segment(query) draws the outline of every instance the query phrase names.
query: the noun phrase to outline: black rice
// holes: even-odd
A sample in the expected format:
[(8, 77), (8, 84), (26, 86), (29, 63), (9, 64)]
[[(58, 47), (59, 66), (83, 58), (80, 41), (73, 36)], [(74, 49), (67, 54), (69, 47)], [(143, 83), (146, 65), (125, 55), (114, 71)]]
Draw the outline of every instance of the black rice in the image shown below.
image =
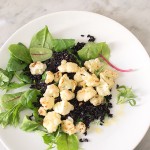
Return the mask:
[(95, 37), (88, 34), (87, 37), (90, 39), (87, 41), (91, 42), (95, 42), (96, 38)]

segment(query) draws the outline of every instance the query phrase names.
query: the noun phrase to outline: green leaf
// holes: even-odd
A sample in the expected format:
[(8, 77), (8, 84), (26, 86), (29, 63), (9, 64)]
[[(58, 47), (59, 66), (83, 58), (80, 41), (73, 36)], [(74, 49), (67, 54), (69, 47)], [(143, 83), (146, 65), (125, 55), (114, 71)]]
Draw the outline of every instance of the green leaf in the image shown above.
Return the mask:
[(38, 95), (42, 94), (40, 93), (41, 92), (35, 89), (31, 90), (26, 91), (21, 97), (20, 100), (22, 105), (27, 108), (31, 109), (35, 108), (34, 107), (33, 103), (36, 102), (37, 102)]
[(49, 145), (51, 143), (55, 143), (55, 134), (53, 133), (49, 134), (44, 134), (46, 135), (42, 136), (44, 141), (44, 143)]
[(57, 149), (60, 150), (78, 150), (79, 148), (79, 142), (77, 136), (73, 134), (74, 135), (69, 135), (65, 133), (64, 133), (60, 134), (60, 135), (57, 140)]
[(133, 93), (132, 88), (129, 88), (123, 85), (124, 86), (121, 86), (117, 87), (118, 94), (117, 97), (117, 104), (122, 104), (128, 102), (130, 102), (128, 103), (132, 106), (135, 106), (136, 104), (136, 99), (135, 101), (136, 95)]
[(30, 44), (30, 48), (43, 48), (52, 49), (53, 48), (52, 43), (52, 38), (53, 40), (52, 36), (49, 31), (47, 26), (44, 27), (46, 28), (44, 28), (35, 34), (32, 39)]
[(98, 58), (100, 54), (103, 54), (107, 59), (110, 55), (110, 50), (108, 46), (105, 42), (100, 43), (96, 43), (90, 42), (91, 43), (87, 43), (82, 49), (78, 51), (78, 55), (80, 58), (80, 59), (84, 61), (97, 58), (97, 56)]
[(23, 110), (23, 106), (21, 104), (17, 104), (19, 105), (16, 105), (10, 109), (4, 112), (0, 113), (0, 125), (1, 123), (2, 127), (6, 127), (7, 125), (11, 125), (16, 127), (19, 123), (20, 117), (21, 116), (19, 116), (21, 111)]
[(26, 47), (20, 44), (12, 44), (9, 46), (9, 50), (12, 55), (18, 59), (28, 64), (30, 64), (32, 61), (29, 51)]
[(27, 65), (27, 64), (12, 56), (11, 57), (8, 62), (7, 66), (7, 70), (10, 72), (11, 71), (19, 71), (24, 69)]
[(73, 39), (53, 39), (52, 44), (53, 42), (53, 47), (54, 51), (59, 52), (60, 52), (66, 49), (72, 48), (75, 44), (75, 40)]
[(6, 70), (4, 70), (0, 68), (0, 87), (1, 89), (5, 89), (12, 79), (14, 74), (13, 72), (9, 72)]
[(1, 99), (1, 106), (5, 109), (10, 109), (16, 105), (20, 103), (20, 98), (23, 93), (24, 92), (18, 92), (20, 93), (8, 94), (4, 94)]
[(22, 82), (29, 84), (32, 82), (31, 78), (28, 76), (23, 73), (25, 72), (23, 72), (19, 74), (17, 73), (15, 73), (15, 75), (18, 79), (19, 80)]
[(104, 41), (102, 44), (102, 49), (101, 53), (108, 61), (110, 57), (110, 48), (108, 46)]
[(32, 59), (34, 62), (39, 61), (44, 61), (50, 58), (51, 58), (52, 54), (52, 50), (45, 48), (30, 48), (30, 54), (32, 58)]
[(42, 76), (42, 81), (45, 81), (47, 74), (46, 76), (46, 71)]
[(19, 88), (26, 85), (25, 83), (20, 83), (12, 82), (10, 83), (9, 83), (5, 89), (7, 92), (10, 90)]
[(40, 126), (37, 122), (33, 121), (30, 120), (28, 116), (25, 116), (22, 123), (20, 127), (23, 131), (29, 132), (38, 130), (39, 126)]

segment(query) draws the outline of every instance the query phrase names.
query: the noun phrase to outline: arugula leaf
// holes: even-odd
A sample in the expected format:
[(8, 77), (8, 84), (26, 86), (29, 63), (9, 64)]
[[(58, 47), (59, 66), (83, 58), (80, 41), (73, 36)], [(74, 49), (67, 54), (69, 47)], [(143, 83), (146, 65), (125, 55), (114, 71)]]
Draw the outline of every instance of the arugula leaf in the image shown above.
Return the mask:
[(13, 82), (9, 83), (5, 89), (7, 93), (10, 89), (11, 90), (16, 89), (26, 85), (25, 83), (20, 83)]
[(18, 79), (19, 80), (22, 82), (29, 84), (32, 82), (31, 78), (28, 76), (23, 73), (25, 72), (23, 72), (19, 74), (17, 73), (15, 73), (15, 75)]
[(23, 131), (29, 132), (38, 130), (39, 126), (40, 126), (39, 123), (35, 122), (36, 121), (31, 121), (28, 116), (25, 116), (22, 123), (20, 127)]
[(129, 88), (123, 85), (124, 86), (118, 86), (117, 89), (118, 93), (119, 91), (117, 98), (117, 104), (121, 104), (123, 103), (130, 102), (128, 103), (132, 106), (135, 106), (136, 104), (136, 100), (135, 102), (136, 95), (133, 93), (132, 88)]
[(12, 79), (14, 74), (13, 72), (9, 72), (6, 70), (4, 70), (0, 68), (0, 87), (1, 89), (5, 89)]
[(32, 61), (29, 51), (26, 47), (20, 44), (12, 44), (9, 46), (9, 50), (12, 55), (18, 59), (28, 64), (30, 64)]
[(97, 58), (98, 56), (99, 58), (99, 56), (102, 52), (104, 56), (108, 58), (109, 58), (110, 54), (110, 50), (108, 46), (105, 42), (100, 43), (96, 43), (90, 42), (91, 43), (87, 43), (82, 49), (78, 51), (78, 55), (80, 58), (80, 59), (84, 61)]
[(46, 28), (44, 28), (34, 35), (32, 39), (30, 44), (30, 48), (43, 48), (52, 49), (53, 48), (52, 43), (52, 38), (53, 40), (52, 36), (49, 31), (47, 26), (44, 27)]
[(21, 97), (20, 100), (22, 105), (27, 108), (32, 109), (34, 109), (34, 107), (33, 103), (38, 101), (37, 100), (37, 99), (39, 95), (41, 95), (40, 91), (39, 91), (35, 89), (31, 90), (29, 90), (24, 93)]
[(78, 150), (79, 148), (79, 142), (77, 136), (75, 134), (71, 135), (69, 135), (65, 133), (61, 133), (57, 140), (57, 149), (60, 150)]
[(6, 127), (7, 125), (11, 125), (16, 127), (19, 123), (20, 117), (21, 116), (19, 116), (21, 111), (23, 110), (23, 106), (21, 104), (17, 104), (19, 105), (16, 105), (10, 109), (4, 112), (0, 113), (0, 125), (1, 123), (2, 127)]
[(53, 46), (54, 51), (59, 52), (60, 52), (66, 49), (72, 48), (75, 44), (75, 40), (73, 39), (54, 39), (52, 40)]
[(12, 56), (11, 57), (8, 62), (7, 66), (7, 70), (10, 72), (11, 71), (19, 71), (24, 69), (27, 65), (27, 64)]
[(20, 103), (20, 98), (23, 93), (24, 92), (18, 92), (20, 93), (8, 94), (4, 94), (1, 99), (1, 105), (4, 109), (8, 110), (12, 108), (16, 105)]
[(50, 58), (51, 58), (52, 54), (52, 50), (45, 48), (30, 48), (30, 53), (31, 57), (34, 62), (39, 61), (44, 61)]

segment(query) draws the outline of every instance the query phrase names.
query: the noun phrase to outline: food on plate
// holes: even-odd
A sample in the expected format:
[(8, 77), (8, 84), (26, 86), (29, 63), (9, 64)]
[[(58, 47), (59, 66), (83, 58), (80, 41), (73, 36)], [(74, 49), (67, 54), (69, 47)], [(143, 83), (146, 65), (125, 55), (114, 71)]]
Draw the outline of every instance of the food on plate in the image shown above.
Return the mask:
[[(9, 45), (10, 58), (5, 70), (0, 68), (0, 88), (6, 92), (1, 98), (1, 103), (0, 124), (5, 128), (7, 125), (18, 126), (26, 132), (41, 131), (44, 143), (48, 145), (48, 149), (52, 149), (56, 145), (58, 150), (79, 150), (79, 141), (83, 142), (87, 142), (88, 138), (82, 139), (78, 139), (77, 134), (87, 135), (91, 123), (96, 120), (99, 120), (99, 125), (102, 125), (105, 121), (105, 117), (114, 117), (110, 110), (113, 106), (111, 101), (112, 95), (111, 90), (116, 87), (116, 80), (119, 76), (119, 71), (124, 72), (134, 71), (132, 69), (124, 70), (118, 68), (109, 62), (110, 52), (108, 45), (104, 42), (97, 43), (95, 38), (90, 35), (87, 36), (89, 39), (87, 43), (80, 42), (76, 43), (74, 39), (57, 39), (53, 37), (46, 26), (46, 27), (41, 30), (34, 35), (28, 49), (23, 43), (13, 44)], [(135, 97), (136, 97), (131, 88), (117, 85), (118, 96), (117, 99), (117, 104), (128, 102), (132, 106), (136, 105)], [(32, 110), (32, 114), (24, 117), (23, 122), (20, 122), (20, 112), (26, 109)], [(20, 88), (28, 84), (30, 88), (26, 90)], [(20, 92), (15, 92), (7, 93), (14, 90), (17, 88)]]

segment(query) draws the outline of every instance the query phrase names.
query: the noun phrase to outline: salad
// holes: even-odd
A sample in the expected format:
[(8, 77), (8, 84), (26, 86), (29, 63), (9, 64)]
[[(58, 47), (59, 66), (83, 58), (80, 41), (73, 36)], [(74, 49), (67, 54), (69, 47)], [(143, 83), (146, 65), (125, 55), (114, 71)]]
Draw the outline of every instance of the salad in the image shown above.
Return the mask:
[[(46, 26), (34, 35), (31, 41), (28, 49), (23, 43), (13, 44), (9, 46), (10, 57), (6, 69), (0, 68), (0, 88), (6, 93), (1, 96), (1, 103), (0, 124), (3, 128), (9, 125), (15, 127), (17, 126), (24, 131), (29, 132), (39, 132), (43, 139), (44, 143), (48, 145), (48, 149), (52, 149), (56, 146), (58, 150), (79, 150), (79, 142), (86, 142), (90, 141), (86, 138), (78, 139), (78, 134), (82, 134), (86, 136), (91, 123), (98, 119), (99, 125), (103, 125), (106, 117), (114, 117), (110, 110), (113, 106), (111, 100), (112, 97), (111, 90), (114, 86), (118, 91), (117, 102), (119, 104), (127, 102), (132, 106), (137, 105), (135, 100), (136, 96), (133, 92), (132, 89), (124, 85), (120, 86), (116, 85), (115, 81), (119, 76), (119, 72), (128, 72), (133, 71), (132, 69), (124, 70), (118, 68), (109, 62), (110, 54), (109, 46), (104, 42), (95, 42), (96, 39), (91, 35), (87, 35), (88, 43), (78, 42), (76, 43), (75, 39), (58, 39), (53, 37), (49, 31), (47, 26)], [(32, 112), (30, 116), (26, 115), (21, 123), (20, 118), (20, 113), (25, 110), (31, 110)], [(27, 90), (20, 88), (25, 86)], [(14, 92), (17, 88), (19, 92)]]

